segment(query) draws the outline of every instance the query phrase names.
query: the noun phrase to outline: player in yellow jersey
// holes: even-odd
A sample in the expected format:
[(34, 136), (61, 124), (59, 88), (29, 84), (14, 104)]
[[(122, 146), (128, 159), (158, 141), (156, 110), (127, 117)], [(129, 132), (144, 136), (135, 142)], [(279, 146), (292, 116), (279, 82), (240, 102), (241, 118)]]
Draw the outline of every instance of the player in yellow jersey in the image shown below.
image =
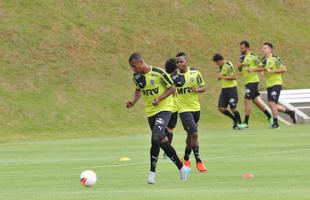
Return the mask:
[(187, 166), (191, 168), (189, 158), (192, 150), (196, 160), (196, 168), (201, 172), (205, 172), (206, 168), (201, 159), (199, 153), (198, 128), (199, 121), (200, 117), (200, 112), (199, 93), (205, 92), (205, 83), (199, 71), (195, 69), (192, 69), (187, 66), (187, 58), (185, 53), (181, 52), (176, 55), (176, 62), (178, 70), (171, 75), (173, 81), (177, 91), (177, 103), (179, 115), (184, 129), (187, 133), (185, 152), (183, 162)]
[(278, 103), (278, 102), (282, 88), (282, 74), (286, 72), (287, 70), (286, 65), (285, 67), (279, 57), (276, 56), (272, 54), (273, 49), (273, 45), (267, 42), (263, 44), (263, 49), (264, 57), (262, 60), (264, 67), (264, 72), (266, 76), (266, 84), (268, 96), (268, 102), (270, 107), (272, 111), (273, 119), (273, 123), (272, 128), (277, 128), (279, 127), (278, 120), (278, 112), (282, 112), (288, 115), (289, 115), (293, 122), (294, 123), (296, 123), (296, 119), (295, 112), (291, 110), (287, 109)]
[(147, 181), (150, 185), (155, 183), (155, 171), (159, 153), (161, 147), (171, 160), (178, 167), (182, 181), (186, 181), (190, 169), (183, 165), (175, 150), (168, 141), (165, 130), (166, 130), (167, 124), (170, 118), (173, 105), (173, 99), (172, 95), (175, 91), (175, 87), (166, 73), (161, 69), (147, 65), (142, 57), (139, 53), (133, 53), (129, 58), (129, 63), (134, 73), (133, 78), (136, 88), (133, 99), (126, 103), (126, 107), (129, 108), (133, 107), (142, 95), (145, 103), (145, 111), (148, 117), (149, 125), (152, 131), (150, 155), (150, 169)]
[[(221, 86), (222, 90), (219, 98), (218, 107), (219, 111), (233, 120), (233, 129), (238, 130), (244, 128), (243, 123), (242, 125), (240, 114), (237, 108), (238, 101), (238, 97), (236, 76), (236, 72), (232, 63), (226, 60), (225, 60), (223, 56), (219, 54), (215, 54), (213, 57), (213, 61), (219, 66), (219, 72), (218, 79), (221, 83)], [(231, 112), (227, 109), (228, 105), (229, 105), (232, 112)]]
[[(173, 137), (173, 133), (175, 126), (176, 128), (178, 117), (178, 109), (176, 100), (177, 96), (176, 91), (173, 95), (173, 102), (174, 104), (172, 109), (172, 113), (166, 129), (167, 137), (170, 144), (172, 143)], [(172, 59), (167, 60), (165, 64), (165, 69), (166, 73), (170, 75), (176, 71), (177, 69), (175, 58), (170, 58)], [(168, 158), (165, 152), (163, 156), (165, 160), (166, 159)]]
[(245, 110), (245, 114), (244, 123), (246, 128), (250, 127), (249, 126), (249, 121), (251, 110), (251, 99), (255, 105), (265, 114), (268, 120), (269, 124), (270, 128), (271, 127), (273, 123), (271, 114), (270, 113), (266, 108), (262, 101), (260, 97), (260, 94), (258, 90), (259, 80), (258, 72), (264, 71), (263, 70), (263, 68), (262, 63), (258, 57), (254, 54), (252, 53), (250, 49), (250, 45), (248, 41), (242, 41), (240, 44), (240, 50), (241, 54), (240, 58), (240, 62), (238, 65), (238, 69), (242, 72), (245, 84), (245, 95), (244, 100)]

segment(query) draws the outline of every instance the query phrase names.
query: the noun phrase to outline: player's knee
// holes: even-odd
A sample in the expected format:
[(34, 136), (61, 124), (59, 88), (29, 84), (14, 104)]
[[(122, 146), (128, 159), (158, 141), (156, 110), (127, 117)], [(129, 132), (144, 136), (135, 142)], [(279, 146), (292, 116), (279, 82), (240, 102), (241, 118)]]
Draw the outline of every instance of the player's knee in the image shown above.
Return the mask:
[(233, 113), (238, 112), (237, 108), (231, 108), (231, 110)]
[(219, 107), (218, 106), (218, 110), (223, 113), (226, 109), (227, 108)]
[(151, 142), (153, 143), (151, 144), (160, 144), (161, 140), (161, 138), (157, 135), (153, 134)]

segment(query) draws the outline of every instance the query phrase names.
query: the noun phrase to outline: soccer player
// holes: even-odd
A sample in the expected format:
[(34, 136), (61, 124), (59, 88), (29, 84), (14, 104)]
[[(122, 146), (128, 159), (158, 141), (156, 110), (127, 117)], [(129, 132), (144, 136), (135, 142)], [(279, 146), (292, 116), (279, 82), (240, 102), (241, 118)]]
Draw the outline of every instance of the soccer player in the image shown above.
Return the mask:
[(251, 110), (251, 99), (255, 105), (265, 114), (269, 122), (270, 128), (272, 125), (272, 117), (269, 111), (267, 110), (260, 97), (260, 94), (258, 90), (259, 81), (258, 72), (259, 72), (263, 71), (262, 64), (260, 60), (256, 55), (252, 53), (250, 49), (250, 45), (248, 41), (242, 41), (240, 44), (240, 50), (241, 54), (240, 58), (240, 62), (238, 66), (239, 71), (242, 71), (243, 76), (245, 84), (246, 93), (244, 98), (245, 112), (245, 118), (243, 123), (244, 123), (246, 128), (250, 127), (249, 126), (249, 121)]
[(276, 56), (272, 54), (273, 49), (273, 45), (267, 42), (263, 44), (263, 49), (264, 57), (262, 60), (264, 67), (264, 71), (266, 75), (266, 82), (268, 101), (270, 107), (272, 111), (273, 119), (273, 123), (271, 128), (277, 128), (279, 127), (278, 118), (278, 112), (282, 112), (288, 115), (289, 115), (293, 122), (294, 123), (296, 123), (296, 119), (295, 112), (291, 110), (287, 109), (278, 103), (278, 102), (282, 88), (282, 74), (286, 72), (287, 70), (286, 65), (285, 67), (279, 57)]
[[(219, 72), (218, 79), (221, 83), (221, 86), (222, 90), (219, 98), (218, 107), (219, 111), (233, 120), (233, 129), (238, 130), (244, 128), (242, 124), (240, 114), (238, 110), (237, 111), (238, 98), (237, 85), (236, 76), (236, 72), (232, 63), (226, 60), (225, 60), (223, 56), (219, 54), (215, 54), (213, 57), (213, 61), (219, 66)], [(230, 106), (231, 112), (227, 109), (228, 105)]]
[[(166, 129), (166, 132), (169, 143), (171, 144), (173, 139), (173, 133), (175, 126), (176, 128), (178, 117), (178, 109), (176, 100), (177, 96), (175, 92), (173, 95), (174, 100), (174, 104), (172, 109), (172, 113)], [(165, 64), (165, 67), (166, 73), (170, 75), (177, 70), (177, 68), (175, 58), (170, 58), (172, 59), (167, 60)], [(163, 157), (166, 159), (169, 157), (164, 153)]]
[(192, 150), (196, 160), (196, 165), (197, 169), (201, 172), (205, 172), (206, 168), (200, 157), (199, 153), (198, 130), (198, 125), (200, 117), (200, 107), (199, 98), (198, 94), (205, 92), (205, 83), (199, 71), (195, 69), (192, 69), (187, 66), (187, 58), (185, 53), (181, 52), (176, 55), (176, 62), (178, 70), (171, 75), (173, 81), (175, 86), (176, 86), (178, 95), (177, 99), (177, 103), (179, 114), (182, 124), (184, 128), (187, 133), (185, 153), (184, 157), (183, 162), (187, 167), (191, 168), (191, 164), (189, 158)]
[(147, 181), (150, 185), (155, 183), (155, 171), (160, 149), (161, 147), (174, 164), (178, 167), (182, 181), (186, 181), (190, 169), (183, 165), (175, 150), (168, 141), (165, 130), (166, 130), (167, 124), (170, 118), (173, 105), (173, 99), (172, 95), (175, 91), (173, 84), (166, 73), (160, 68), (150, 66), (145, 63), (143, 57), (138, 53), (133, 53), (129, 58), (129, 63), (134, 73), (133, 75), (133, 79), (136, 85), (136, 88), (133, 99), (126, 103), (126, 107), (129, 108), (133, 107), (142, 95), (145, 103), (145, 111), (148, 117), (149, 125), (152, 131), (150, 155), (150, 172)]

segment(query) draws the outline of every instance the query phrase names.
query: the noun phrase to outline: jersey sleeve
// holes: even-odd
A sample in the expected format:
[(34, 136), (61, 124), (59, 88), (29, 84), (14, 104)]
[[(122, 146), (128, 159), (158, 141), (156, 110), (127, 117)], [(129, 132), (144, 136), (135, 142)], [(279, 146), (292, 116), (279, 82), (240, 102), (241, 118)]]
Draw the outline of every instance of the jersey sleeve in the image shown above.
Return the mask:
[(197, 75), (197, 80), (198, 86), (205, 86), (206, 84), (203, 78), (202, 77), (201, 73), (199, 71)]
[(169, 88), (173, 86), (173, 84), (171, 80), (168, 75), (164, 72), (162, 74), (161, 72), (161, 77), (160, 77), (162, 85), (166, 88)]
[(279, 59), (281, 58), (276, 58), (275, 61), (275, 66), (278, 68), (283, 67), (283, 64), (281, 60)]
[(138, 91), (139, 90), (141, 89), (138, 83), (134, 77), (133, 76), (133, 81), (135, 85), (135, 87)]

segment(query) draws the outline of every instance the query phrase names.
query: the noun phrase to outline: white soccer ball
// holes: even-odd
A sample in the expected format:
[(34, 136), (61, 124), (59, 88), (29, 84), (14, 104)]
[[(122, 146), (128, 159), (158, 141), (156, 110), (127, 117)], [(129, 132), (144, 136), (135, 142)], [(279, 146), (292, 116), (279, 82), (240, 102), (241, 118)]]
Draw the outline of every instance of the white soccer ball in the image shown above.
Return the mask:
[(87, 170), (83, 171), (80, 175), (80, 180), (82, 184), (83, 185), (87, 187), (91, 187), (91, 186), (95, 185), (95, 184), (97, 180), (97, 178), (96, 173), (90, 170)]

